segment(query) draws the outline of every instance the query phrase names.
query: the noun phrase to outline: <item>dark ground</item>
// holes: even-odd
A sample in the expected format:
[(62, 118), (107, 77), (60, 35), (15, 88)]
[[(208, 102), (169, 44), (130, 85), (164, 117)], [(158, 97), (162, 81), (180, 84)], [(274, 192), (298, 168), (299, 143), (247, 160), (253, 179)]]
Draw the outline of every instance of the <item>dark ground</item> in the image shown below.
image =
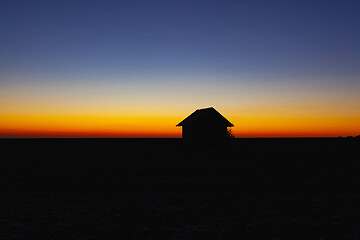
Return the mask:
[(101, 239), (360, 239), (360, 163), (359, 152), (360, 140), (335, 139), (237, 139), (227, 145), (218, 147), (193, 146), (185, 144), (178, 139), (0, 139), (0, 239)]

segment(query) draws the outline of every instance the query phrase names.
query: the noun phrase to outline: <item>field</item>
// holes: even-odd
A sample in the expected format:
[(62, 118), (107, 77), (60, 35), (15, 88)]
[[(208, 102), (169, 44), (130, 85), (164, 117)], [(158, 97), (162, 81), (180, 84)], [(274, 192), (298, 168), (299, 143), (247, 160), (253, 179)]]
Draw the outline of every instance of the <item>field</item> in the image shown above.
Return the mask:
[(211, 146), (188, 144), (177, 139), (0, 139), (0, 239), (106, 239), (360, 239), (360, 174), (359, 141), (348, 139), (330, 138), (326, 139), (236, 139), (228, 144)]

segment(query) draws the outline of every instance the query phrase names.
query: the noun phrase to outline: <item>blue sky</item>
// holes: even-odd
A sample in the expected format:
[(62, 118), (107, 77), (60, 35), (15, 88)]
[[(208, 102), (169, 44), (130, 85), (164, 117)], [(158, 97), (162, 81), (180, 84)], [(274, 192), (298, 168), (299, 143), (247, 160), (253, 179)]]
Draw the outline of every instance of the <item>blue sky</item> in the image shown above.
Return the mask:
[(3, 58), (1, 63), (3, 71), (31, 73), (39, 72), (53, 74), (135, 74), (139, 73), (152, 74), (171, 73), (176, 74), (189, 73), (232, 74), (289, 74), (302, 75), (311, 74), (327, 76), (336, 75), (354, 77), (359, 76), (360, 50), (359, 44), (360, 40), (360, 4), (356, 1), (127, 1), (2, 1), (0, 9), (0, 28), (3, 36), (0, 40), (0, 48)]
[[(74, 104), (89, 109), (93, 103), (91, 96), (96, 96), (100, 101), (114, 95), (112, 102), (121, 102), (121, 106), (128, 102), (137, 103), (132, 107), (140, 113), (146, 108), (156, 108), (167, 102), (162, 109), (167, 112), (173, 105), (182, 115), (191, 109), (211, 105), (218, 105), (228, 113), (240, 112), (246, 108), (266, 106), (277, 108), (302, 110), (301, 99), (307, 107), (312, 102), (318, 108), (332, 108), (325, 103), (335, 102), (334, 113), (342, 114), (343, 109), (349, 109), (353, 116), (360, 115), (353, 102), (360, 101), (355, 92), (360, 92), (360, 2), (356, 1), (96, 1), (33, 1), (1, 0), (0, 5), (0, 85), (1, 89), (0, 110), (3, 115), (24, 111), (20, 106), (33, 101), (34, 110), (44, 109), (43, 116), (50, 107), (55, 112), (59, 102), (66, 102), (72, 99)], [(95, 110), (101, 115), (101, 109), (108, 108), (110, 99)], [(50, 104), (46, 108), (41, 105), (46, 103)], [(89, 98), (88, 104), (82, 98)], [(116, 98), (114, 91), (121, 95)]]

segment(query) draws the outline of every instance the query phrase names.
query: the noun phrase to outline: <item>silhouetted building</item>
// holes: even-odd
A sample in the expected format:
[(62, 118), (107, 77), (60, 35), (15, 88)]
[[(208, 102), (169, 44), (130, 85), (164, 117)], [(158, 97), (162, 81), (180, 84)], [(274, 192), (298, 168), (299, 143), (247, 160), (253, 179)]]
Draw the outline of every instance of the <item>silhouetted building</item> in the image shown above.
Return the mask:
[(225, 140), (230, 137), (229, 136), (227, 127), (231, 127), (235, 126), (231, 123), (216, 110), (212, 107), (209, 108), (199, 109), (194, 112), (178, 124), (176, 126), (182, 126), (182, 138), (186, 140), (200, 140), (204, 141)]

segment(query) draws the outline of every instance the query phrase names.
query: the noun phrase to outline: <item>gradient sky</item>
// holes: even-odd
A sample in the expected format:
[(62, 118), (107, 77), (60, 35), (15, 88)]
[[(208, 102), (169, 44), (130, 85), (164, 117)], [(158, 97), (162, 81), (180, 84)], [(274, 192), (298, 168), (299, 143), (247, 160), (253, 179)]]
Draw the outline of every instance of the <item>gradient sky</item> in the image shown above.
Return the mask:
[(235, 125), (233, 131), (237, 137), (318, 137), (360, 135), (360, 1), (333, 1), (277, 1), (185, 1), (118, 1), (66, 0), (60, 1), (0, 0), (0, 137), (181, 137), (181, 129), (174, 126), (197, 108), (213, 106)]

